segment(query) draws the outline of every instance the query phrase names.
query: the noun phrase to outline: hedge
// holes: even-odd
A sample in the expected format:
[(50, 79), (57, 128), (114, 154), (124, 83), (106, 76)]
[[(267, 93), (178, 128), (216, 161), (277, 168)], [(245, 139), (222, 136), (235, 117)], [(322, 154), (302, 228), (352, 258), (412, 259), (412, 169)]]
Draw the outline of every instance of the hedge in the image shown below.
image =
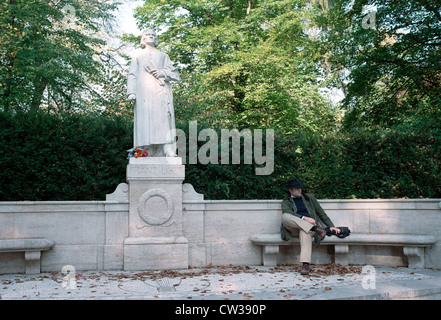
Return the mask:
[[(331, 133), (323, 136), (298, 133), (287, 137), (275, 132), (274, 171), (269, 175), (255, 175), (255, 167), (264, 167), (255, 163), (244, 165), (243, 154), (239, 164), (221, 164), (221, 150), (219, 145), (219, 164), (189, 164), (188, 153), (186, 159), (186, 182), (191, 183), (197, 192), (203, 193), (206, 199), (280, 199), (286, 195), (285, 184), (288, 179), (295, 177), (304, 182), (306, 191), (313, 193), (319, 198), (339, 199), (358, 198), (441, 198), (441, 129), (439, 125), (410, 126), (404, 125), (389, 129), (356, 129)], [(39, 112), (35, 113), (0, 113), (0, 201), (45, 200), (104, 200), (106, 194), (113, 192), (118, 184), (125, 181), (127, 158), (126, 150), (132, 147), (132, 122), (122, 117), (107, 118), (101, 115), (55, 115)], [(178, 127), (188, 134), (188, 124), (177, 123)], [(198, 150), (207, 142), (198, 141)], [(198, 132), (206, 127), (199, 124)], [(217, 135), (221, 137), (220, 130), (216, 129)]]
[(100, 116), (82, 115), (59, 116), (38, 112), (36, 113), (20, 113), (14, 114), (0, 113), (0, 174), (1, 178), (0, 189), (0, 200), (5, 201), (32, 200), (96, 200), (105, 199), (105, 195), (114, 191), (115, 187), (124, 179), (127, 151), (131, 143), (130, 136), (131, 126), (121, 118), (108, 119)]

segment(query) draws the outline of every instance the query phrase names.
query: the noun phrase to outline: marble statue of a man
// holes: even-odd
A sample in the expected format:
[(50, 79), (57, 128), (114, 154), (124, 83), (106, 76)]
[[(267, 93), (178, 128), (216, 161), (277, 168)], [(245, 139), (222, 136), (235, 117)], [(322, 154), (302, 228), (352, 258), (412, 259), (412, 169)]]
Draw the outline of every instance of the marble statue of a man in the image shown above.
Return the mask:
[(135, 101), (134, 114), (134, 147), (142, 148), (146, 148), (150, 156), (175, 156), (174, 150), (175, 130), (175, 119), (173, 101), (172, 88), (171, 83), (180, 80), (179, 74), (173, 65), (168, 55), (156, 49), (157, 43), (157, 36), (155, 31), (149, 29), (142, 31), (141, 45), (143, 49), (138, 51), (133, 55), (128, 77), (127, 92), (127, 101)]

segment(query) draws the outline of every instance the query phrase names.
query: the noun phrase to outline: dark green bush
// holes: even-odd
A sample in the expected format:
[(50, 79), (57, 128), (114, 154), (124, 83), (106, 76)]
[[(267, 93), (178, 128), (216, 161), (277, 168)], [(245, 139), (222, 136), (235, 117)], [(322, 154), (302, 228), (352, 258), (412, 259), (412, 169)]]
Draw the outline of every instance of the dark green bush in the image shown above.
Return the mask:
[(18, 113), (14, 115), (6, 113), (0, 113), (0, 172), (1, 179), (0, 190), (0, 200), (4, 201), (21, 200), (90, 200), (105, 198), (105, 194), (113, 192), (116, 186), (125, 179), (126, 151), (131, 145), (131, 125), (122, 119), (118, 118), (109, 119), (101, 116), (77, 115), (56, 116), (40, 112), (35, 113)]
[(305, 190), (314, 194), (319, 198), (425, 198), (434, 198), (441, 197), (441, 130), (439, 126), (423, 126), (419, 127), (402, 125), (392, 129), (357, 129), (339, 132), (323, 136), (298, 133), (288, 137), (276, 134), (274, 156), (274, 172), (267, 176), (257, 176), (254, 171), (255, 165), (218, 165), (187, 165), (187, 182), (191, 183), (199, 193), (203, 193), (209, 199), (280, 199), (286, 195), (285, 184), (288, 179), (295, 177), (304, 182), (306, 186)]
[(432, 198), (441, 196), (441, 136), (439, 128), (432, 127), (416, 128), (402, 126), (394, 129), (381, 129), (373, 130), (361, 129), (344, 132), (323, 138), (317, 138), (307, 151), (302, 162), (301, 176), (305, 179), (313, 192), (324, 198)]
[[(191, 183), (197, 191), (204, 194), (206, 199), (281, 199), (286, 193), (284, 187), (288, 179), (295, 177), (307, 184), (305, 190), (314, 194), (319, 198), (430, 198), (441, 197), (441, 128), (437, 125), (407, 126), (403, 125), (390, 129), (357, 129), (335, 133), (324, 136), (297, 133), (288, 137), (275, 133), (274, 172), (270, 175), (257, 176), (254, 169), (264, 165), (244, 164), (242, 151), (240, 164), (220, 164), (221, 150), (219, 145), (219, 164), (189, 164), (187, 151), (186, 182)], [(0, 201), (43, 200), (103, 200), (106, 194), (113, 192), (118, 184), (125, 181), (127, 158), (126, 150), (132, 147), (132, 122), (123, 118), (86, 115), (53, 115), (39, 113), (0, 113)], [(188, 134), (188, 124), (177, 123), (178, 127)], [(198, 149), (207, 142), (199, 140)], [(198, 124), (198, 131), (204, 129), (204, 125)]]

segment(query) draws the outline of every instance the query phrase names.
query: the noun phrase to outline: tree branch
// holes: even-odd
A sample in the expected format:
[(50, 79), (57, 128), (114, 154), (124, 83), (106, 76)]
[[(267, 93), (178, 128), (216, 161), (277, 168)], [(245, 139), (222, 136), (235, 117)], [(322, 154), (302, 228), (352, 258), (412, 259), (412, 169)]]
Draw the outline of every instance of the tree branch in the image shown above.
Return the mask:
[(430, 4), (429, 3), (427, 0), (419, 0), (418, 2), (429, 11), (433, 13), (434, 13), (435, 17), (441, 22), (441, 15), (439, 11), (437, 11), (435, 7)]

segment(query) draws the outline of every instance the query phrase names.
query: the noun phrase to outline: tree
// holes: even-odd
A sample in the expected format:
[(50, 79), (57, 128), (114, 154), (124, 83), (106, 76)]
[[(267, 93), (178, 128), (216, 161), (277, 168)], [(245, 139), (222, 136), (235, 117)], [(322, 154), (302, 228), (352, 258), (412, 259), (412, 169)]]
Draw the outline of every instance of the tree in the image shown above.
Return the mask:
[(140, 27), (160, 30), (160, 41), (173, 60), (180, 63), (182, 82), (176, 86), (175, 92), (177, 119), (190, 118), (207, 122), (213, 125), (220, 125), (244, 127), (271, 127), (288, 133), (298, 130), (305, 130), (310, 132), (328, 129), (332, 126), (334, 113), (325, 99), (319, 94), (320, 58), (312, 48), (312, 41), (307, 32), (308, 26), (307, 22), (312, 13), (304, 1), (296, 0), (265, 1), (247, 0), (204, 0), (188, 1), (180, 0), (166, 1), (154, 0), (145, 2), (135, 13)]
[(0, 38), (0, 108), (7, 110), (19, 109), (24, 110), (37, 110), (44, 104), (46, 108), (64, 109), (70, 111), (81, 109), (91, 98), (99, 95), (98, 86), (103, 83), (103, 66), (99, 57), (105, 41), (96, 36), (97, 31), (102, 30), (103, 22), (111, 17), (111, 11), (117, 6), (111, 1), (92, 0), (86, 1), (78, 0), (60, 1), (35, 0), (31, 1), (23, 0), (5, 0), (0, 5), (0, 27), (2, 31)]
[(323, 50), (327, 52), (329, 65), (335, 76), (336, 84), (340, 85), (346, 95), (342, 105), (347, 111), (345, 125), (364, 124), (369, 125), (376, 124), (388, 126), (403, 122), (428, 121), (440, 121), (441, 112), (441, 5), (440, 1), (416, 0), (403, 1), (373, 0), (352, 1), (346, 0), (336, 0), (333, 7), (320, 18), (323, 26), (321, 37)]

